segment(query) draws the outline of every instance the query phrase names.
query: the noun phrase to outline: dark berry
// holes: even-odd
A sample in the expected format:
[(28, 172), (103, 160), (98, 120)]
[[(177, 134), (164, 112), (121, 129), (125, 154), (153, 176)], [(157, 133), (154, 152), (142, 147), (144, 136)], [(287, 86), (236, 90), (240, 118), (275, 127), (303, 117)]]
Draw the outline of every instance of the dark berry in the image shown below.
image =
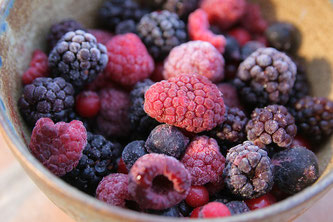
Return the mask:
[(269, 193), (266, 194), (262, 196), (257, 198), (251, 199), (245, 201), (248, 207), (251, 211), (254, 210), (261, 209), (269, 206), (275, 203), (276, 201), (274, 196)]
[(135, 21), (131, 20), (127, 20), (120, 22), (116, 27), (115, 32), (117, 35), (129, 33), (136, 33), (136, 25)]
[(82, 117), (73, 110), (71, 111), (70, 111), (64, 121), (66, 122), (70, 122), (74, 120), (78, 120), (82, 122), (87, 131), (92, 131), (93, 129), (93, 125), (95, 124), (92, 124), (92, 120), (87, 118), (84, 118)]
[(77, 112), (83, 117), (88, 117), (86, 118), (94, 117), (99, 112), (100, 108), (100, 100), (98, 94), (94, 92), (90, 91), (83, 91), (76, 97), (75, 106)]
[(247, 205), (244, 201), (231, 201), (225, 204), (229, 209), (231, 214), (231, 215), (235, 215), (245, 213), (250, 211), (249, 207)]
[(176, 206), (174, 206), (165, 210), (157, 211), (159, 210), (150, 210), (148, 211), (149, 213), (161, 216), (170, 217), (182, 217), (182, 215), (178, 207)]
[(240, 46), (238, 42), (235, 38), (231, 36), (227, 36), (226, 39), (226, 45), (224, 55), (223, 53), (225, 60), (226, 58), (226, 62), (236, 61), (240, 61), (241, 59), (241, 55)]
[(193, 209), (193, 208), (189, 206), (186, 202), (187, 201), (182, 201), (178, 204), (178, 208), (181, 213), (184, 217), (188, 217), (192, 211)]
[(204, 205), (208, 203), (209, 199), (209, 194), (207, 190), (204, 186), (192, 186), (186, 198), (186, 202), (189, 206), (194, 207), (199, 207)]
[(145, 149), (145, 141), (134, 141), (130, 143), (124, 148), (124, 149), (122, 153), (122, 159), (124, 162), (126, 166), (127, 170), (130, 170), (133, 165), (137, 159), (146, 154), (147, 154), (147, 151)]
[(289, 149), (284, 150), (274, 155), (272, 159), (272, 162), (274, 166), (274, 180), (278, 187), (285, 192), (290, 194), (294, 194), (300, 191), (313, 184), (319, 177), (319, 169), (318, 162), (317, 158), (313, 152), (303, 147), (294, 147)]
[(47, 117), (51, 119), (56, 122), (63, 121), (67, 121), (67, 115), (71, 112), (74, 105), (74, 90), (71, 84), (67, 82), (61, 77), (52, 79), (52, 78), (41, 77), (36, 79), (30, 84), (24, 87), (22, 95), (18, 102), (19, 109), (22, 114), (24, 119), (32, 126), (36, 123), (37, 120), (43, 117)]
[(241, 60), (245, 60), (248, 57), (254, 52), (258, 49), (260, 48), (264, 48), (266, 46), (260, 42), (256, 41), (250, 41), (246, 43), (241, 49)]
[(229, 209), (225, 204), (218, 202), (210, 202), (202, 207), (196, 208), (193, 211), (191, 215), (191, 218), (215, 218), (226, 217), (231, 216), (231, 213)]
[(176, 158), (180, 158), (183, 153), (184, 153), (187, 146), (189, 142), (189, 140), (178, 128), (165, 124), (161, 124), (163, 125), (159, 125), (152, 130), (149, 136), (146, 141), (145, 146), (148, 152), (151, 153), (159, 153), (164, 154), (175, 157)]
[(132, 167), (129, 173), (129, 185), (128, 189), (133, 198), (142, 208), (147, 209), (161, 210), (169, 208), (177, 204), (181, 201), (185, 199), (189, 191), (191, 183), (191, 176), (182, 164), (175, 158), (161, 154), (148, 154), (139, 158)]

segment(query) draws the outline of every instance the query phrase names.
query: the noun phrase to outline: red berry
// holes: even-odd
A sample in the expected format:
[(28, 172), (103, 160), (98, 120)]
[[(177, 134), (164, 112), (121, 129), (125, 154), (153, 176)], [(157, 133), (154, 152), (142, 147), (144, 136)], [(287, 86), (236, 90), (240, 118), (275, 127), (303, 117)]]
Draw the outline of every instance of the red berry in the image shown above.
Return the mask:
[(241, 20), (241, 25), (249, 31), (249, 32), (254, 33), (260, 33), (258, 34), (264, 33), (268, 25), (266, 20), (262, 17), (261, 12), (259, 5), (255, 4), (247, 3), (247, 7), (246, 8), (245, 13)]
[(155, 69), (151, 75), (150, 78), (152, 80), (155, 82), (158, 82), (164, 80), (163, 73), (164, 67), (164, 63), (160, 62), (161, 63), (157, 63), (155, 66)]
[(261, 209), (269, 206), (275, 203), (276, 201), (275, 197), (269, 193), (254, 199), (245, 200), (246, 203), (250, 209), (251, 210)]
[(98, 43), (102, 43), (100, 44), (106, 45), (109, 40), (113, 37), (113, 34), (105, 30), (97, 29), (89, 29), (88, 32), (95, 36)]
[(76, 101), (75, 106), (76, 110), (80, 116), (90, 118), (90, 117), (94, 117), (99, 112), (100, 108), (100, 100), (98, 94), (94, 92), (90, 91), (83, 91), (76, 97)]
[(217, 86), (221, 92), (222, 92), (224, 101), (226, 106), (231, 107), (236, 107), (242, 109), (243, 109), (238, 96), (236, 87), (229, 83), (221, 83), (217, 85)]
[(99, 91), (108, 88), (116, 88), (117, 86), (118, 85), (110, 80), (112, 79), (109, 78), (105, 72), (101, 72), (93, 81), (94, 82), (89, 83), (85, 88), (85, 89), (90, 91), (94, 91), (98, 92)]
[(243, 28), (238, 27), (240, 28), (235, 28), (229, 31), (228, 34), (235, 38), (241, 46), (244, 46), (247, 42), (251, 40), (251, 36), (249, 32)]
[(41, 77), (47, 77), (49, 73), (48, 62), (48, 57), (43, 51), (39, 50), (35, 50), (33, 53), (31, 62), (30, 63), (29, 68), (23, 73), (22, 80), (24, 85), (31, 84), (34, 79)]
[(231, 213), (229, 209), (225, 204), (218, 202), (211, 202), (199, 208), (197, 208), (192, 211), (191, 218), (213, 218), (226, 217), (231, 216)]
[(128, 174), (128, 171), (124, 162), (121, 157), (118, 161), (118, 165), (117, 172), (119, 173)]
[(291, 147), (295, 147), (300, 146), (304, 147), (310, 150), (312, 150), (312, 147), (309, 141), (302, 136), (300, 135), (296, 135), (294, 139), (292, 145), (291, 143)]
[(199, 218), (199, 213), (202, 208), (203, 207), (198, 207), (194, 209), (193, 208), (192, 214), (191, 212), (190, 218)]
[(209, 194), (205, 186), (192, 186), (186, 198), (186, 203), (192, 207), (199, 207), (205, 205), (209, 200)]

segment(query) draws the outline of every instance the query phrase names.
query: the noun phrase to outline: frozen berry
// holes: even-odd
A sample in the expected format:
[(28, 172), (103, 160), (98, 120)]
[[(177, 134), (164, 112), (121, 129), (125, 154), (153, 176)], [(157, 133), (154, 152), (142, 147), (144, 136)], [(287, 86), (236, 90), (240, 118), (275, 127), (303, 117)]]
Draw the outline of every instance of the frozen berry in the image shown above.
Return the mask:
[(215, 139), (204, 136), (198, 136), (193, 139), (188, 146), (184, 155), (181, 160), (185, 167), (190, 173), (192, 178), (192, 185), (204, 185), (208, 183), (217, 184), (221, 184), (223, 180), (222, 178), (222, 174), (225, 164), (225, 159), (219, 150), (219, 147)]
[(262, 148), (266, 145), (274, 144), (280, 147), (289, 147), (297, 133), (297, 129), (294, 118), (288, 111), (285, 106), (277, 105), (271, 105), (264, 108), (258, 108), (253, 111), (251, 115), (251, 119), (246, 126), (247, 137), (249, 140), (254, 142), (254, 144)]
[(288, 100), (296, 78), (296, 66), (292, 60), (287, 55), (272, 48), (259, 48), (240, 64), (234, 84), (238, 89), (239, 94), (243, 102), (252, 107), (262, 107), (268, 104), (285, 104)]
[(300, 191), (313, 184), (319, 177), (319, 170), (318, 161), (316, 155), (311, 151), (303, 147), (295, 147), (288, 149), (284, 150), (278, 153), (273, 156), (272, 161), (274, 168), (275, 179), (274, 180), (278, 187), (285, 192), (290, 194), (294, 194)]
[(222, 92), (225, 105), (229, 107), (236, 107), (241, 109), (242, 107), (240, 100), (237, 93), (237, 90), (232, 84), (228, 83), (221, 83), (217, 84), (218, 89)]
[(109, 40), (113, 37), (113, 34), (105, 30), (99, 29), (89, 29), (88, 32), (95, 36), (96, 39), (98, 43), (100, 43), (104, 45), (106, 45)]
[(182, 201), (178, 204), (178, 208), (180, 212), (183, 216), (184, 217), (188, 217), (192, 211), (193, 209), (193, 208), (189, 206), (186, 202), (187, 201)]
[(107, 75), (114, 81), (123, 85), (128, 86), (132, 86), (137, 82), (141, 80), (145, 79), (153, 72), (154, 68), (154, 62), (152, 58), (148, 53), (146, 48), (138, 36), (132, 33), (129, 33), (124, 35), (118, 35), (114, 37), (107, 43), (107, 47), (109, 60), (106, 70)]
[(76, 98), (75, 107), (77, 112), (83, 117), (93, 117), (99, 112), (100, 108), (100, 100), (98, 94), (94, 92), (90, 91), (82, 91)]
[(189, 206), (194, 207), (199, 207), (204, 205), (208, 203), (209, 199), (209, 194), (207, 190), (204, 186), (192, 186), (186, 198), (186, 202)]
[(246, 5), (246, 1), (242, 0), (203, 0), (201, 3), (201, 8), (208, 14), (209, 22), (212, 24), (217, 24), (221, 29), (225, 30), (229, 28), (239, 21), (239, 20), (243, 15), (245, 11)]
[(165, 79), (167, 79), (187, 73), (193, 73), (204, 76), (213, 82), (217, 82), (221, 81), (224, 77), (224, 59), (220, 53), (209, 43), (202, 41), (190, 41), (172, 49), (164, 64), (164, 68), (163, 75)]
[(24, 85), (31, 84), (36, 78), (43, 77), (47, 77), (49, 74), (48, 62), (48, 58), (46, 54), (43, 51), (39, 50), (35, 50), (32, 55), (32, 58), (30, 62), (29, 67), (23, 74), (22, 77), (22, 81)]
[(228, 30), (228, 34), (236, 39), (241, 46), (243, 46), (248, 42), (251, 40), (251, 36), (249, 32), (243, 28), (239, 27), (233, 29), (229, 31)]
[(245, 141), (244, 143), (236, 146), (230, 149), (227, 155), (226, 160), (226, 166), (223, 173), (224, 181), (228, 188), (233, 194), (246, 199), (250, 199), (258, 197), (270, 191), (273, 185), (273, 167), (270, 159), (265, 151), (256, 146), (250, 141)]
[(165, 124), (161, 124), (154, 128), (147, 139), (145, 145), (146, 148), (149, 153), (156, 153), (165, 154), (174, 157), (178, 159), (184, 153), (187, 146), (189, 142), (189, 139), (177, 128), (176, 127)]
[(128, 171), (126, 166), (123, 160), (121, 159), (123, 158), (119, 158), (117, 162), (117, 173), (129, 174), (128, 173)]
[(245, 201), (247, 205), (250, 209), (251, 210), (255, 210), (264, 208), (269, 206), (275, 203), (276, 201), (274, 196), (269, 193), (257, 198), (251, 199)]
[(292, 145), (291, 143), (291, 147), (297, 147), (299, 146), (304, 147), (310, 150), (312, 150), (312, 148), (311, 144), (308, 140), (308, 139), (298, 134), (297, 134), (294, 139)]
[(97, 116), (97, 131), (102, 135), (106, 137), (111, 137), (113, 136), (118, 137), (122, 137), (126, 136), (130, 131), (130, 126), (128, 116), (128, 110), (130, 106), (130, 100), (128, 94), (122, 91), (115, 89), (105, 89), (101, 91), (100, 90), (99, 94), (101, 106), (99, 114)]
[(178, 207), (176, 206), (174, 206), (165, 210), (149, 210), (148, 213), (157, 215), (167, 217), (183, 217)]
[(164, 63), (162, 62), (160, 62), (155, 64), (155, 68), (153, 72), (150, 76), (150, 79), (155, 82), (158, 82), (164, 80), (163, 73), (164, 67)]
[(54, 124), (52, 120), (48, 118), (40, 118), (37, 122), (32, 132), (29, 148), (34, 156), (47, 168), (53, 173), (58, 176), (62, 176), (69, 172), (79, 164), (79, 161), (82, 156), (82, 152), (87, 143), (87, 133), (85, 128), (81, 122), (75, 120), (69, 123), (61, 122)]
[(209, 29), (210, 27), (209, 20), (208, 22), (208, 17), (205, 11), (201, 9), (197, 9), (197, 10), (190, 14), (189, 18), (188, 19), (188, 31), (190, 39), (195, 41), (199, 40), (201, 41), (205, 41), (210, 43), (221, 53), (223, 53), (225, 49), (226, 44), (226, 40), (224, 36), (222, 35), (216, 35)]
[(241, 25), (249, 31), (249, 32), (254, 33), (260, 33), (258, 34), (264, 33), (268, 25), (266, 20), (262, 17), (261, 12), (260, 6), (257, 4), (247, 3), (244, 15), (243, 16), (241, 19)]
[(115, 34), (119, 35), (129, 33), (136, 33), (136, 23), (132, 20), (126, 20), (124, 21), (123, 21), (118, 24), (117, 25), (115, 30)]
[(126, 174), (114, 173), (116, 174), (111, 174), (103, 178), (101, 182), (99, 184), (96, 191), (96, 198), (100, 200), (105, 202), (110, 205), (122, 207), (125, 207), (126, 203), (126, 201), (131, 200), (131, 198), (128, 191), (128, 177)]
[(256, 41), (248, 41), (241, 49), (241, 59), (244, 60), (248, 57), (254, 52), (258, 49), (260, 48), (264, 48), (266, 46), (260, 42)]
[(211, 83), (206, 77), (198, 75), (181, 75), (167, 80), (156, 83), (147, 90), (145, 97), (144, 109), (148, 115), (160, 122), (186, 129), (187, 131), (196, 133), (213, 129), (218, 124), (222, 123), (224, 119), (225, 108), (221, 92), (218, 89), (215, 84)]
[(81, 30), (72, 31), (65, 34), (53, 49), (49, 55), (49, 66), (52, 72), (53, 76), (58, 76), (62, 77), (69, 82), (78, 90), (82, 89), (86, 84), (91, 82), (103, 71), (106, 66), (108, 61), (107, 50), (105, 46), (97, 42), (96, 38), (91, 34)]
[(177, 204), (184, 199), (185, 199), (189, 191), (191, 183), (191, 178), (189, 173), (183, 165), (175, 158), (161, 154), (148, 154), (139, 158), (132, 167), (129, 173), (129, 184), (128, 189), (133, 198), (142, 208), (147, 209), (161, 210), (169, 208)]
[(29, 124), (33, 126), (37, 120), (43, 117), (51, 118), (54, 122), (62, 121), (66, 121), (69, 113), (71, 112), (74, 105), (74, 90), (71, 84), (67, 82), (61, 77), (52, 79), (52, 78), (41, 77), (34, 80), (31, 84), (24, 86), (22, 95), (18, 102), (18, 106), (23, 117)]
[(147, 153), (146, 149), (145, 148), (145, 141), (132, 141), (132, 142), (126, 145), (122, 153), (122, 159), (126, 166), (127, 170), (130, 170), (133, 165), (137, 159), (138, 159), (142, 156), (146, 155)]
[(104, 72), (100, 73), (91, 83), (87, 84), (85, 88), (86, 90), (98, 92), (104, 89), (111, 88), (119, 88), (118, 84), (117, 84), (111, 80), (105, 71), (104, 69)]
[[(162, 8), (169, 11), (174, 12), (180, 17), (182, 18), (186, 18), (189, 14), (191, 12), (195, 10), (198, 6), (199, 0), (163, 0), (164, 4), (163, 3)], [(155, 0), (156, 2), (161, 1), (159, 0)]]
[(240, 45), (237, 40), (233, 37), (228, 35), (226, 38), (226, 45), (224, 55), (225, 58), (227, 63), (230, 62), (237, 62), (241, 60), (241, 49)]
[(169, 53), (171, 49), (183, 43), (187, 40), (187, 36), (185, 23), (174, 13), (164, 10), (162, 11), (156, 11), (146, 15), (142, 17), (137, 27), (137, 31), (142, 40), (147, 47), (149, 51), (153, 58), (160, 61), (164, 59)]
[(226, 217), (231, 216), (231, 213), (227, 206), (225, 204), (217, 202), (210, 202), (202, 207), (196, 208), (193, 211), (191, 215), (191, 218), (215, 218)]
[(230, 211), (231, 215), (235, 215), (245, 213), (250, 211), (249, 207), (247, 205), (244, 201), (230, 201), (225, 204), (228, 208)]

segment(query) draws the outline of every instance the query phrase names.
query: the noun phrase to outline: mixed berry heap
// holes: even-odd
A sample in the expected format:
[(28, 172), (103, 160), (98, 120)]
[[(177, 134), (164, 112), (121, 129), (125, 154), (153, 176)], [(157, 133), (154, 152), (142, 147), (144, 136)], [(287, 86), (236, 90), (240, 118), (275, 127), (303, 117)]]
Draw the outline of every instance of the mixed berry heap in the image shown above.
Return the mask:
[[(310, 96), (310, 87), (302, 59), (296, 53), (300, 43), (300, 36), (296, 27), (288, 23), (278, 23), (270, 24), (262, 17), (259, 5), (242, 0), (106, 0), (99, 9), (97, 21), (105, 30), (97, 28), (87, 29), (73, 19), (64, 20), (53, 25), (47, 38), (51, 51), (48, 55), (40, 50), (35, 50), (29, 65), (22, 76), (23, 90), (18, 102), (18, 108), (28, 126), (33, 128), (29, 148), (32, 154), (50, 171), (78, 189), (108, 204), (145, 213), (170, 217), (211, 218), (236, 215), (269, 206), (289, 195), (295, 194), (314, 184), (319, 177), (318, 161), (313, 151), (312, 142), (317, 145), (333, 134), (333, 101), (326, 98)], [(304, 137), (308, 137), (312, 140), (308, 143)]]

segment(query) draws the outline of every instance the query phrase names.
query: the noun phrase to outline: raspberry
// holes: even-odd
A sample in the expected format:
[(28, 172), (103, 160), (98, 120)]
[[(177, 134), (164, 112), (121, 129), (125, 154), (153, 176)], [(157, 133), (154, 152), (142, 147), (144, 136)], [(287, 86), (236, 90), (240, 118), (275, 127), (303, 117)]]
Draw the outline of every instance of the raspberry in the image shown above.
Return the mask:
[(272, 159), (272, 162), (274, 166), (274, 172), (275, 176), (274, 181), (280, 189), (287, 193), (292, 194), (299, 192), (309, 186), (313, 184), (319, 177), (319, 170), (318, 161), (316, 155), (311, 151), (303, 147), (292, 147), (294, 148), (284, 150), (274, 155)]
[(35, 50), (33, 53), (32, 58), (30, 62), (29, 67), (23, 74), (22, 77), (22, 81), (24, 85), (30, 84), (37, 78), (42, 77), (46, 77), (49, 75), (48, 62), (48, 58), (46, 54), (43, 51), (39, 50)]
[(273, 185), (273, 167), (270, 159), (265, 151), (256, 146), (250, 141), (246, 141), (242, 144), (240, 144), (230, 149), (227, 155), (226, 162), (226, 166), (223, 173), (224, 181), (228, 188), (233, 194), (246, 199), (252, 199), (260, 196), (265, 194), (270, 191)]
[(289, 99), (290, 94), (296, 78), (296, 66), (287, 55), (272, 48), (259, 48), (241, 63), (238, 69), (237, 76), (234, 82), (243, 101), (250, 107), (262, 107), (268, 104), (285, 104)]
[(64, 117), (63, 121), (66, 122), (70, 122), (74, 120), (78, 120), (82, 122), (87, 131), (91, 131), (92, 128), (91, 127), (92, 123), (91, 125), (91, 119), (84, 118), (79, 115), (73, 110), (69, 111), (69, 112), (66, 119), (66, 117)]
[(114, 206), (125, 207), (126, 203), (127, 200), (131, 200), (131, 198), (128, 192), (128, 177), (126, 174), (116, 173), (115, 174), (111, 174), (103, 178), (102, 180), (99, 184), (96, 191), (96, 198), (109, 204)]
[(149, 12), (148, 11), (148, 10), (139, 6), (134, 0), (109, 0), (104, 2), (102, 6), (99, 10), (98, 13), (98, 18), (101, 24), (108, 29), (112, 31), (115, 31), (118, 24), (123, 21), (128, 20), (133, 20), (136, 24), (140, 20), (142, 16)]
[(76, 111), (83, 117), (94, 117), (99, 111), (101, 106), (99, 97), (97, 93), (90, 91), (82, 91), (76, 98), (76, 104), (75, 102)]
[[(231, 212), (230, 211), (226, 205), (218, 202), (211, 202), (207, 204), (200, 208), (196, 208), (193, 212), (192, 211), (191, 218), (213, 218), (226, 217), (231, 216)], [(195, 211), (197, 212), (193, 213)], [(197, 209), (199, 210), (196, 210)]]
[(150, 153), (157, 153), (164, 154), (177, 158), (178, 160), (183, 153), (184, 153), (187, 146), (189, 142), (189, 139), (177, 128), (176, 127), (165, 124), (161, 124), (154, 128), (147, 139), (145, 144), (146, 150)]
[(136, 33), (136, 23), (132, 20), (126, 20), (121, 22), (116, 26), (115, 34), (116, 33), (118, 35), (129, 33)]
[(187, 40), (187, 36), (185, 23), (174, 13), (165, 10), (161, 11), (157, 11), (144, 15), (138, 24), (137, 29), (139, 35), (142, 40), (155, 60), (162, 61), (169, 53), (171, 49), (183, 43)]
[(243, 15), (245, 11), (246, 6), (246, 2), (243, 0), (203, 0), (201, 4), (201, 8), (207, 13), (209, 20), (210, 24), (217, 24), (221, 29), (225, 30), (229, 28), (239, 21), (239, 20)]
[(78, 90), (82, 89), (86, 84), (92, 82), (104, 69), (108, 61), (107, 51), (105, 46), (97, 42), (95, 37), (91, 34), (85, 32), (81, 30), (78, 30), (74, 32), (73, 31), (66, 33), (62, 38), (57, 44), (51, 52), (49, 56), (49, 67), (51, 68), (53, 76), (59, 76), (70, 82), (74, 87)]
[(95, 192), (99, 182), (101, 181), (103, 177), (109, 175), (114, 168), (113, 155), (114, 149), (117, 149), (118, 144), (115, 144), (107, 140), (102, 136), (93, 134), (89, 132), (87, 134), (87, 144), (83, 150), (83, 154), (77, 166), (63, 177), (64, 180), (69, 183), (83, 191), (91, 195), (95, 195)]
[(118, 35), (114, 37), (107, 43), (107, 47), (109, 60), (106, 70), (107, 75), (114, 81), (123, 85), (128, 86), (132, 86), (137, 82), (141, 80), (145, 79), (153, 72), (154, 68), (154, 61), (148, 53), (146, 48), (137, 35), (131, 33), (123, 35)]
[(155, 68), (152, 74), (151, 73), (150, 79), (155, 82), (158, 82), (164, 80), (163, 73), (164, 67), (164, 63), (162, 62), (160, 62), (155, 64)]
[(229, 107), (236, 107), (242, 109), (242, 104), (241, 106), (240, 100), (237, 93), (237, 90), (232, 84), (228, 83), (220, 83), (218, 84), (217, 85), (218, 89), (222, 92), (225, 105)]
[(146, 80), (136, 83), (136, 84), (130, 94), (131, 105), (130, 107), (128, 116), (130, 121), (132, 130), (133, 132), (131, 136), (131, 138), (137, 139), (141, 139), (146, 140), (150, 133), (159, 123), (154, 119), (148, 116), (145, 112), (143, 107), (144, 105), (144, 95), (149, 88), (150, 86), (154, 84), (151, 80), (147, 79)]
[(224, 119), (225, 108), (221, 92), (218, 89), (215, 84), (212, 84), (206, 77), (198, 75), (182, 75), (152, 85), (146, 92), (145, 97), (144, 109), (147, 114), (159, 121), (185, 129), (190, 132), (198, 133), (206, 130), (210, 130), (218, 124), (222, 123)]
[(82, 24), (75, 20), (71, 19), (67, 19), (60, 22), (53, 24), (50, 29), (49, 33), (47, 37), (47, 40), (50, 51), (51, 50), (55, 47), (57, 43), (67, 32), (79, 30), (85, 30)]
[(226, 35), (226, 45), (224, 55), (224, 57), (227, 63), (232, 62), (236, 62), (236, 63), (241, 60), (241, 49), (240, 45), (237, 40), (233, 37), (228, 35), (227, 37)]
[(29, 148), (34, 156), (47, 168), (53, 173), (58, 176), (62, 176), (69, 172), (78, 165), (79, 161), (82, 156), (82, 152), (87, 143), (87, 133), (81, 121), (73, 121), (69, 123), (60, 122), (55, 125), (52, 120), (48, 118), (40, 118), (37, 122), (32, 132)]
[(266, 46), (260, 42), (256, 41), (249, 41), (242, 47), (241, 52), (241, 59), (244, 60), (248, 57), (254, 52), (258, 49), (260, 48), (264, 48)]
[(124, 163), (126, 166), (127, 170), (130, 170), (133, 165), (136, 161), (138, 159), (142, 156), (146, 155), (147, 153), (146, 149), (145, 148), (145, 141), (132, 141), (131, 143), (127, 144), (122, 153), (122, 159)]
[(209, 199), (209, 194), (207, 190), (204, 186), (192, 186), (186, 198), (186, 203), (192, 207), (199, 207), (204, 205), (208, 203)]
[(99, 92), (101, 106), (100, 111), (96, 118), (97, 124), (97, 131), (102, 135), (106, 137), (121, 137), (127, 136), (130, 130), (130, 126), (128, 116), (128, 110), (130, 106), (130, 102), (128, 94), (122, 91), (115, 89), (105, 89)]
[(199, 136), (194, 138), (188, 146), (184, 155), (181, 161), (184, 165), (187, 170), (191, 173), (192, 181), (192, 185), (203, 185), (208, 183), (217, 184), (221, 184), (222, 180), (222, 174), (225, 164), (225, 159), (219, 150), (219, 147), (215, 139), (204, 136)]
[(164, 68), (163, 75), (165, 79), (169, 79), (173, 77), (178, 76), (185, 73), (195, 73), (206, 77), (213, 82), (217, 82), (221, 81), (224, 77), (224, 60), (221, 54), (209, 43), (202, 41), (190, 41), (172, 49), (164, 64)]
[(231, 214), (231, 215), (235, 215), (245, 213), (250, 211), (249, 207), (247, 205), (244, 201), (231, 201), (225, 204), (228, 208)]
[(262, 17), (261, 12), (259, 5), (255, 4), (247, 3), (247, 5), (245, 9), (245, 12), (242, 18), (241, 19), (241, 25), (249, 31), (249, 32), (254, 33), (264, 33), (268, 25), (266, 20)]
[(113, 37), (113, 34), (112, 33), (105, 30), (99, 29), (89, 29), (88, 32), (95, 36), (95, 37), (97, 41), (97, 43), (102, 43), (100, 44), (106, 45), (109, 40)]
[(210, 25), (208, 19), (208, 17), (205, 11), (201, 9), (197, 9), (197, 10), (190, 14), (189, 18), (188, 19), (188, 30), (189, 36), (191, 40), (198, 40), (205, 41), (210, 43), (221, 53), (223, 53), (225, 49), (226, 44), (226, 40), (224, 36), (222, 35), (216, 35), (211, 31), (210, 30)]
[(47, 117), (57, 122), (60, 121), (67, 121), (67, 115), (71, 112), (74, 105), (74, 90), (71, 84), (66, 82), (62, 77), (52, 79), (52, 78), (41, 77), (36, 79), (30, 84), (25, 86), (21, 97), (18, 102), (18, 105), (23, 117), (29, 124), (33, 126), (37, 120), (43, 117)]
[(118, 86), (116, 83), (112, 82), (107, 74), (104, 69), (104, 72), (100, 73), (92, 82), (85, 86), (86, 90), (93, 91), (97, 92), (103, 89), (112, 88), (117, 88)]
[(251, 115), (251, 118), (246, 127), (247, 136), (249, 140), (254, 142), (254, 144), (262, 148), (266, 145), (274, 144), (280, 147), (289, 147), (292, 143), (293, 139), (296, 135), (297, 129), (294, 118), (287, 110), (284, 106), (276, 105), (271, 105), (264, 108), (258, 108), (253, 111)]
[(139, 158), (132, 167), (129, 173), (129, 184), (128, 188), (129, 192), (137, 203), (143, 208), (146, 209), (162, 210), (174, 206), (184, 199), (185, 199), (189, 191), (191, 183), (191, 178), (189, 173), (179, 161), (172, 157), (161, 154), (148, 154)]
[(310, 142), (307, 140), (308, 139), (298, 134), (295, 137), (291, 146), (292, 147), (290, 148), (295, 147), (301, 146), (306, 148), (310, 150), (313, 150), (313, 147), (312, 147)]
[(248, 42), (251, 40), (251, 36), (249, 32), (243, 28), (239, 27), (235, 28), (231, 29), (233, 30), (228, 31), (228, 34), (236, 39), (241, 46), (243, 46)]
[(266, 194), (257, 198), (246, 200), (246, 203), (248, 207), (249, 207), (251, 211), (258, 209), (261, 209), (269, 206), (275, 203), (276, 201), (274, 197), (269, 193)]
[(117, 165), (117, 173), (129, 174), (128, 173), (128, 171), (126, 166), (123, 160), (122, 159), (121, 157), (119, 160), (118, 158)]

